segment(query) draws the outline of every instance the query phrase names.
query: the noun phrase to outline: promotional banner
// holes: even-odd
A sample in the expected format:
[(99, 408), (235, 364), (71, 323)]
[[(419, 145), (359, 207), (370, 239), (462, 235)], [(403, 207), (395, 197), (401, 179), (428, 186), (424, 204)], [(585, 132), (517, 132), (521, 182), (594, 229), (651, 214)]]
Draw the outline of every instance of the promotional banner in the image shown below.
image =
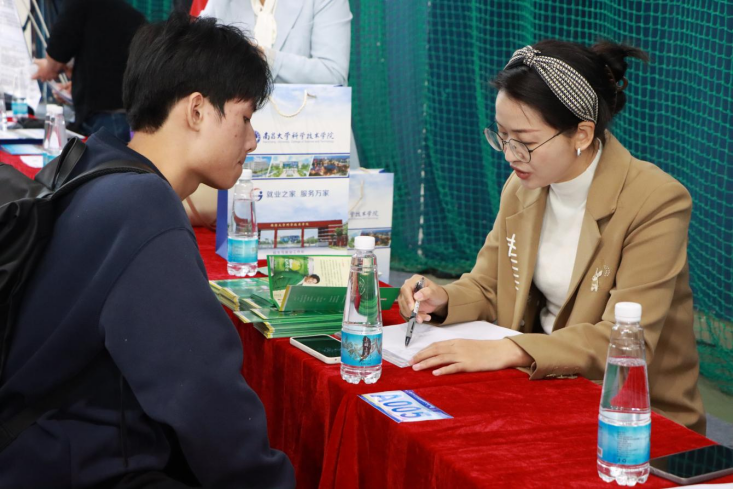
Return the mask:
[[(345, 254), (349, 238), (348, 230), (351, 100), (351, 88), (322, 85), (276, 85), (268, 103), (252, 117), (252, 124), (256, 132), (257, 149), (247, 157), (243, 168), (252, 168), (259, 236), (259, 258), (275, 254)], [(217, 253), (226, 258), (227, 232), (233, 191), (219, 191), (217, 218)]]
[(350, 172), (348, 246), (351, 254), (353, 251), (354, 241), (357, 236), (371, 236), (375, 238), (375, 254), (377, 258), (379, 273), (379, 279), (384, 282), (389, 283), (390, 277), (390, 260), (392, 229), (393, 194), (394, 186), (394, 174), (360, 168)]

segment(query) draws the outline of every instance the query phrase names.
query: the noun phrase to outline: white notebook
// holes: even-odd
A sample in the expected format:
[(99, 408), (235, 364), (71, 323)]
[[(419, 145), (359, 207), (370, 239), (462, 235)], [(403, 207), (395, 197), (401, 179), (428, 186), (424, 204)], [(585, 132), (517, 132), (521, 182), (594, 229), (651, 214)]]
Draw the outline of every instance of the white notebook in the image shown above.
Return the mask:
[(383, 358), (388, 361), (400, 367), (406, 367), (413, 356), (423, 349), (436, 342), (454, 339), (497, 340), (522, 333), (502, 327), (483, 321), (474, 321), (446, 326), (434, 326), (427, 324), (415, 324), (411, 341), (409, 347), (404, 346), (407, 323), (384, 327), (383, 334)]

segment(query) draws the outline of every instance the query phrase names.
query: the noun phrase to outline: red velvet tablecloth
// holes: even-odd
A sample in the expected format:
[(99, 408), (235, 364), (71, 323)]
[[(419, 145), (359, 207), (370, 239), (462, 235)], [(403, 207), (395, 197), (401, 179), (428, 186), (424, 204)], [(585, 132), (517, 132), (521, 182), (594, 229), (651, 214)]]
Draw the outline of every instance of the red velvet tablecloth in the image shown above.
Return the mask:
[[(351, 385), (341, 380), (338, 365), (327, 365), (290, 345), (287, 339), (268, 340), (230, 314), (242, 340), (244, 350), (243, 375), (262, 400), (267, 412), (269, 434), (272, 445), (288, 454), (294, 464), (299, 488), (433, 487), (438, 488), (503, 487), (610, 487), (598, 477), (596, 469), (597, 421), (600, 387), (584, 379), (529, 381), (527, 375), (516, 370), (434, 377), (429, 373), (402, 369), (385, 362), (382, 377), (375, 385)], [(449, 420), (397, 424), (359, 398), (358, 394), (409, 388), (452, 416)], [(708, 445), (714, 442), (653, 413), (651, 457)], [(204, 261), (211, 279), (226, 278), (226, 262), (214, 253), (214, 233), (197, 227), (197, 236)], [(644, 487), (654, 488), (671, 487), (676, 484), (651, 475)], [(384, 315), (385, 325), (402, 322), (395, 307)], [(733, 482), (732, 476), (714, 482)]]
[[(350, 385), (341, 380), (338, 365), (327, 365), (288, 344), (288, 339), (269, 340), (230, 314), (242, 342), (244, 353), (242, 374), (263, 401), (267, 414), (270, 442), (288, 455), (294, 464), (299, 488), (433, 487), (437, 488), (510, 487), (613, 487), (601, 481), (596, 471), (597, 416), (601, 388), (585, 379), (529, 381), (525, 374), (516, 370), (434, 377), (430, 373), (401, 369), (385, 362), (381, 380), (374, 385)], [(412, 388), (416, 393), (454, 417), (447, 420), (397, 424), (359, 398), (357, 394)], [(654, 413), (652, 420), (651, 457), (708, 445), (713, 442)], [(227, 278), (226, 262), (214, 253), (214, 233), (199, 227), (196, 232), (202, 257), (211, 279)], [(0, 161), (17, 167), (30, 177), (38, 171), (27, 167), (18, 158), (0, 152)], [(670, 487), (674, 484), (651, 475), (644, 488)], [(402, 322), (395, 308), (384, 313), (385, 325)], [(713, 482), (733, 482), (732, 475)]]
[(0, 151), (0, 163), (4, 163), (14, 167), (22, 173), (30, 178), (34, 178), (36, 174), (40, 171), (40, 168), (31, 167), (25, 164), (21, 159), (20, 155), (11, 155), (1, 150)]

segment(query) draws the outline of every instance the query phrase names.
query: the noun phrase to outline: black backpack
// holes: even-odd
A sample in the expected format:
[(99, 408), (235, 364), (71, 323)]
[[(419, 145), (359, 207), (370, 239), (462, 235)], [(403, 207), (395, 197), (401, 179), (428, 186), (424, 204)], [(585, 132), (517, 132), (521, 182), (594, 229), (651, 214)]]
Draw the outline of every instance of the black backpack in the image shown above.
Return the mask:
[[(12, 329), (24, 286), (28, 281), (53, 231), (55, 219), (54, 207), (57, 201), (91, 180), (108, 174), (128, 172), (141, 173), (155, 173), (150, 167), (136, 161), (118, 160), (106, 162), (70, 180), (70, 175), (86, 149), (85, 143), (74, 137), (66, 145), (61, 154), (40, 171), (33, 180), (9, 165), (0, 164), (0, 381), (2, 376), (12, 336)], [(29, 426), (54, 403), (68, 386), (63, 386), (58, 392), (53, 393), (39, 405), (31, 407), (7, 422), (0, 424), (0, 452), (24, 430)]]

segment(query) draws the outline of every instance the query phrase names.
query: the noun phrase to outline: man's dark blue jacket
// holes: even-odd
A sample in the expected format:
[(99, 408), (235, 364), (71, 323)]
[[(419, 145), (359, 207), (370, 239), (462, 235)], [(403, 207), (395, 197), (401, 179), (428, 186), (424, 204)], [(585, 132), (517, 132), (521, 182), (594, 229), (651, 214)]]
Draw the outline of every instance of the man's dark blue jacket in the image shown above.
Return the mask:
[[(101, 176), (62, 201), (52, 238), (24, 294), (4, 376), (0, 381), (0, 418), (5, 419), (100, 358), (94, 370), (68, 407), (47, 413), (0, 454), (0, 488), (46, 487), (88, 487), (129, 472), (164, 469), (176, 437), (188, 464), (204, 487), (222, 488), (265, 487), (294, 487), (293, 469), (285, 455), (269, 447), (265, 415), (261, 402), (241, 377), (242, 347), (233, 325), (210, 290), (194, 234), (178, 197), (161, 174), (125, 174)], [(154, 168), (152, 163), (104, 131), (91, 136), (75, 174), (106, 161), (125, 158), (140, 161)], [(127, 436), (121, 437), (121, 409), (124, 413)]]

